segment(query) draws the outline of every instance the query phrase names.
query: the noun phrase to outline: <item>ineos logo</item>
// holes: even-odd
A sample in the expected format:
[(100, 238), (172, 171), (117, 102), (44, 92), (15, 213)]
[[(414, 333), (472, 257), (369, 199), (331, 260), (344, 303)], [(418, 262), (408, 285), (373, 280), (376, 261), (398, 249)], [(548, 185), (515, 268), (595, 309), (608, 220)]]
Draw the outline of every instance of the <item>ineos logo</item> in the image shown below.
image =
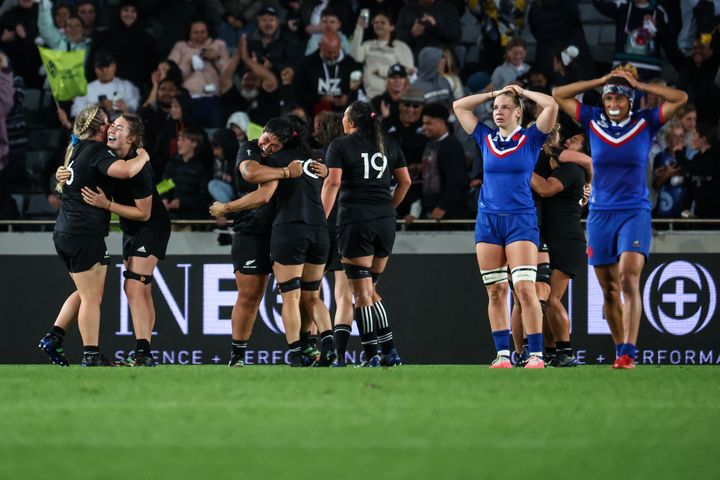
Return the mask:
[(652, 326), (660, 332), (680, 336), (702, 331), (708, 324), (714, 315), (716, 306), (716, 287), (713, 279), (709, 272), (701, 264), (682, 261), (675, 261), (667, 264), (662, 264), (653, 270), (644, 286), (643, 295), (643, 303), (646, 315)]
[[(260, 305), (259, 312), (262, 319), (268, 329), (277, 334), (285, 334), (285, 330), (281, 315), (282, 305), (282, 297), (275, 280), (274, 275), (271, 274), (265, 294)], [(321, 285), (321, 290), (320, 295), (328, 309), (331, 308), (333, 295), (328, 280), (323, 277)]]

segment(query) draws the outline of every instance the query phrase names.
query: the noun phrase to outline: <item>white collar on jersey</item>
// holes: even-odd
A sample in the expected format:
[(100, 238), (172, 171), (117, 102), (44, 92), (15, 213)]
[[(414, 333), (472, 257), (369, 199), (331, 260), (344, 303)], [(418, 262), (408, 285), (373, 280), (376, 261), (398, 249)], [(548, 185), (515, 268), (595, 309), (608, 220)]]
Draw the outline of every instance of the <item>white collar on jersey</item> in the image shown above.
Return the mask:
[(631, 121), (633, 112), (631, 110), (628, 114), (627, 118), (617, 123), (613, 121), (608, 118), (609, 122), (610, 122), (611, 126), (616, 127), (621, 127), (621, 128), (625, 126)]
[(515, 134), (520, 131), (522, 127), (518, 125), (515, 130), (512, 131), (507, 137), (503, 137), (499, 129), (498, 129), (497, 133), (498, 137), (501, 142), (506, 142), (510, 141)]

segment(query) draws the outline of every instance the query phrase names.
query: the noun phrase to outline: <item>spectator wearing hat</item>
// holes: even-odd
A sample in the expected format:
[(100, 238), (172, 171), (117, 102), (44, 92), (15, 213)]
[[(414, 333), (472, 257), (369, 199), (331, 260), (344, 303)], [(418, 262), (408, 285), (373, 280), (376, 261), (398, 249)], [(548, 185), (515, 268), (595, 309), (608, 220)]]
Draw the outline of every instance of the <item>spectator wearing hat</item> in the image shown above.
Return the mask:
[(369, 99), (382, 94), (391, 66), (399, 65), (414, 72), (414, 62), (412, 52), (406, 43), (395, 38), (395, 27), (389, 13), (379, 12), (372, 17), (371, 22), (376, 39), (362, 41), (366, 26), (364, 17), (359, 16), (353, 37), (351, 53), (356, 62), (364, 64), (363, 72), (364, 90)]
[(389, 119), (392, 121), (396, 121), (399, 115), (399, 106), (400, 100), (403, 95), (409, 88), (409, 83), (407, 71), (403, 65), (399, 64), (394, 64), (388, 70), (385, 82), (385, 91), (381, 94), (376, 96), (371, 99), (371, 103), (375, 111), (381, 113), (383, 119)]
[(219, 89), (219, 75), (229, 59), (229, 54), (224, 41), (213, 38), (209, 23), (204, 20), (196, 20), (190, 24), (187, 40), (177, 42), (170, 53), (168, 58), (176, 62), (183, 74), (184, 81), (183, 85), (189, 92), (193, 100), (193, 108), (196, 116), (203, 126), (207, 128), (216, 128), (220, 126), (222, 120), (220, 112)]
[(259, 12), (257, 18), (257, 30), (248, 38), (248, 47), (250, 54), (254, 54), (259, 62), (263, 65), (267, 59), (267, 66), (273, 70), (276, 74), (282, 72), (286, 67), (296, 70), (303, 57), (303, 46), (299, 43), (294, 35), (282, 29), (279, 21), (277, 8), (272, 5), (265, 5)]
[[(226, 115), (236, 111), (242, 111), (247, 112), (253, 122), (262, 125), (280, 113), (280, 102), (276, 93), (279, 85), (276, 76), (270, 68), (259, 62), (255, 54), (250, 54), (248, 50), (247, 36), (243, 35), (237, 49), (228, 62), (220, 75), (220, 88), (222, 104)], [(241, 75), (241, 81), (239, 87), (235, 84), (234, 79), (236, 75)]]
[(337, 33), (340, 38), (342, 51), (347, 55), (351, 53), (351, 45), (346, 35), (341, 30), (342, 23), (337, 13), (331, 8), (325, 8), (321, 14), (321, 24), (322, 29), (320, 32), (312, 34), (308, 40), (305, 51), (305, 56), (312, 54), (318, 50), (319, 43), (324, 33), (329, 32)]
[(138, 88), (129, 81), (116, 76), (117, 65), (114, 57), (109, 51), (101, 50), (96, 53), (94, 60), (94, 70), (97, 79), (88, 84), (86, 95), (75, 98), (70, 113), (74, 117), (90, 104), (98, 103), (108, 111), (118, 111), (124, 113), (134, 113), (138, 108), (140, 98)]
[(345, 56), (340, 48), (340, 39), (336, 33), (326, 33), (320, 43), (319, 52), (305, 58), (298, 72), (295, 91), (296, 97), (306, 111), (314, 115), (320, 111), (343, 111), (355, 98), (358, 92), (351, 89), (350, 80), (350, 74), (356, 69), (357, 65), (351, 57)]
[[(421, 115), (425, 101), (423, 92), (414, 88), (408, 88), (400, 99), (398, 107), (398, 114), (397, 118), (389, 117), (384, 119), (383, 124), (387, 133), (397, 141), (405, 157), (412, 183), (411, 187), (402, 203), (397, 207), (398, 215), (403, 218), (409, 213), (411, 205), (422, 197), (421, 169), (423, 152), (428, 139), (422, 132), (422, 122)], [(419, 216), (419, 210), (415, 216)]]
[(424, 135), (428, 138), (422, 157), (422, 216), (438, 220), (469, 217), (465, 206), (465, 199), (469, 179), (465, 169), (465, 154), (460, 142), (452, 135), (448, 121), (449, 111), (444, 104), (434, 103), (425, 106), (422, 113), (422, 122)]
[(457, 43), (461, 37), (461, 25), (457, 9), (443, 0), (420, 0), (415, 3), (409, 3), (400, 10), (397, 23), (397, 37), (409, 45), (414, 52), (418, 52), (429, 46), (440, 47), (444, 45), (451, 45)]
[(418, 78), (411, 85), (423, 91), (425, 98), (425, 103), (442, 103), (449, 106), (454, 99), (450, 82), (443, 76), (445, 69), (445, 60), (441, 48), (431, 47), (426, 47), (419, 53), (418, 68)]
[[(114, 24), (107, 29), (95, 33), (90, 51), (91, 58), (99, 50), (106, 50), (112, 53), (117, 63), (117, 76), (129, 80), (143, 91), (147, 91), (150, 86), (150, 76), (159, 58), (154, 37), (145, 30), (140, 15), (140, 6), (138, 0), (122, 0), (117, 8)], [(88, 80), (94, 79), (95, 75), (88, 75)]]

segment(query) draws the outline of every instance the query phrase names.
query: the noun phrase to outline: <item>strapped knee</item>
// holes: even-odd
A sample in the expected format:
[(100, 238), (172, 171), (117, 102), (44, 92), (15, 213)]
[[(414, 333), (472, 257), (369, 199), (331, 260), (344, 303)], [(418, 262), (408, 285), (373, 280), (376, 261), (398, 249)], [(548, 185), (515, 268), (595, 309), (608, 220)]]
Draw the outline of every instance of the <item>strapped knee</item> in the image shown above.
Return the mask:
[(366, 278), (371, 278), (372, 275), (369, 269), (364, 267), (350, 264), (344, 262), (342, 265), (348, 279), (355, 280)]
[(143, 275), (127, 270), (123, 271), (123, 277), (129, 280), (136, 280), (146, 285), (151, 284), (153, 279), (152, 275)]
[(521, 281), (526, 281), (535, 282), (537, 274), (537, 267), (530, 265), (521, 265), (512, 269), (511, 277), (512, 276), (513, 283), (517, 283)]
[(321, 281), (322, 280), (318, 280), (316, 281), (311, 281), (309, 282), (301, 281), (300, 286), (301, 290), (304, 291), (316, 291), (320, 289)]
[(536, 281), (545, 283), (550, 285), (550, 282), (552, 271), (549, 263), (544, 262), (537, 265), (537, 274)]
[(301, 280), (299, 276), (285, 282), (278, 282), (278, 288), (281, 293), (285, 293), (300, 289), (301, 287)]
[(483, 282), (486, 286), (492, 285), (500, 283), (507, 282), (508, 280), (507, 270), (505, 266), (499, 268), (490, 270), (481, 270), (481, 274)]

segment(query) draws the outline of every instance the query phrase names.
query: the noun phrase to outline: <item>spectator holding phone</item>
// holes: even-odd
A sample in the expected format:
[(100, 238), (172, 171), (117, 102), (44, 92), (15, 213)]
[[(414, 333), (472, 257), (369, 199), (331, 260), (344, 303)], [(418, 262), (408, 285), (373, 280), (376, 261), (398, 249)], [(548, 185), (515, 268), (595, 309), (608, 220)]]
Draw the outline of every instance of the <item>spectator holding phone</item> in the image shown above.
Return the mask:
[(117, 111), (123, 113), (134, 113), (139, 106), (140, 98), (138, 88), (129, 81), (116, 76), (117, 65), (114, 57), (109, 51), (101, 50), (94, 55), (94, 68), (97, 79), (88, 84), (87, 94), (74, 99), (70, 115), (74, 117), (90, 104), (98, 103), (107, 111)]

